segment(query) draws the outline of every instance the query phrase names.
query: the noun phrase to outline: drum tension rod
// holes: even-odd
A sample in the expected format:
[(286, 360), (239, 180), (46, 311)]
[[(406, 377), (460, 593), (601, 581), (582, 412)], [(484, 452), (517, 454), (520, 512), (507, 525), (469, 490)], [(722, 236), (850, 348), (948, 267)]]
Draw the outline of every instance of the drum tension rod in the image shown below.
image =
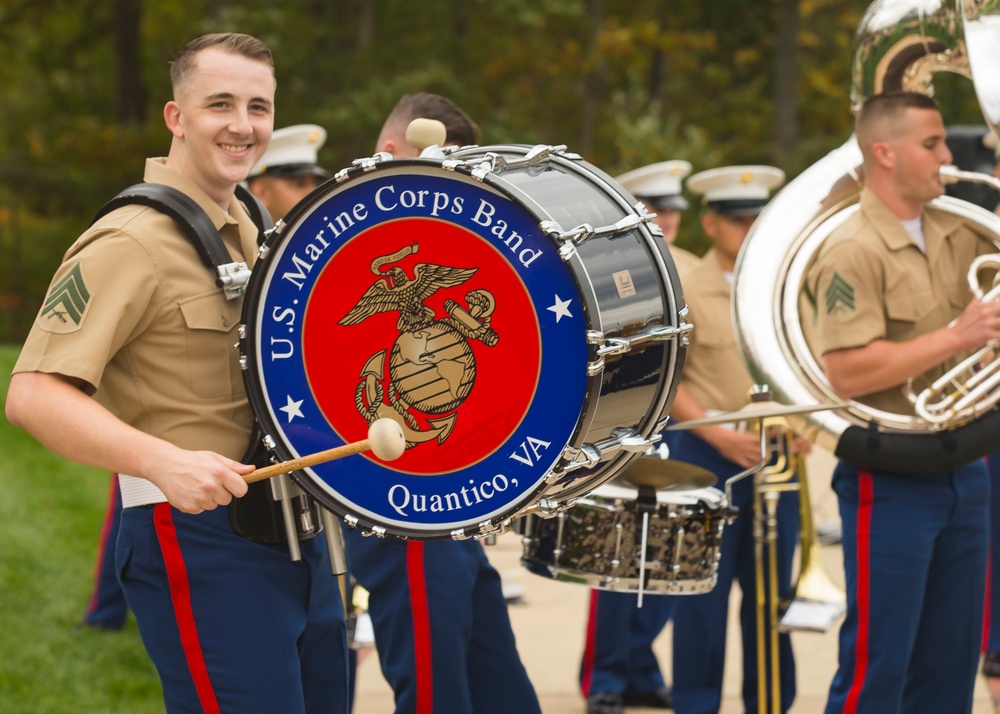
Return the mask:
[[(467, 161), (448, 160), (443, 163), (442, 167), (452, 172), (458, 168), (465, 168), (475, 180), (482, 182), (490, 175), (501, 175), (508, 172), (517, 171), (528, 171), (530, 175), (540, 173), (547, 167), (552, 155), (564, 155), (567, 145), (536, 145), (527, 152), (521, 159), (510, 159), (503, 155), (488, 151), (484, 156)], [(577, 155), (569, 154), (565, 158), (581, 158)]]
[(580, 448), (569, 447), (565, 448), (562, 455), (563, 463), (554, 467), (552, 475), (548, 478), (553, 481), (557, 480), (569, 472), (581, 468), (593, 468), (605, 457), (620, 451), (635, 453), (643, 453), (662, 438), (659, 433), (655, 433), (648, 439), (644, 437), (636, 429), (629, 427), (618, 427), (612, 430), (611, 437), (594, 443), (585, 443)]
[(609, 355), (624, 354), (630, 352), (634, 347), (653, 342), (667, 341), (679, 336), (683, 336), (692, 331), (693, 327), (690, 323), (682, 323), (676, 327), (665, 325), (658, 325), (645, 328), (628, 337), (612, 337), (606, 338), (602, 333), (594, 331), (588, 333), (588, 341), (592, 344), (600, 344), (597, 350), (598, 357)]
[(581, 224), (567, 231), (556, 221), (548, 220), (539, 222), (540, 229), (550, 237), (563, 243), (558, 250), (564, 262), (568, 260), (576, 253), (576, 248), (588, 240), (601, 237), (614, 238), (623, 236), (630, 233), (643, 224), (653, 221), (654, 215), (648, 213), (644, 215), (628, 214), (613, 224), (596, 228), (587, 223)]
[(648, 532), (650, 515), (656, 511), (658, 503), (655, 488), (647, 484), (643, 484), (638, 487), (638, 494), (636, 502), (636, 509), (642, 516), (641, 532), (639, 536), (640, 558), (638, 578), (639, 584), (637, 607), (642, 607), (645, 588), (647, 582), (646, 573), (646, 556), (648, 544)]

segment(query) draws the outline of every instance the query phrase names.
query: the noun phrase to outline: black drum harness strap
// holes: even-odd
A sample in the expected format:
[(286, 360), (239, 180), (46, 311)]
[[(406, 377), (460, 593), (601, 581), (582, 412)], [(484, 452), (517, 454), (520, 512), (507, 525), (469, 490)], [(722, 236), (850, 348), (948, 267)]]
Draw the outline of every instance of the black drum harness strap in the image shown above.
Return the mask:
[[(318, 504), (286, 476), (281, 476), (250, 484), (247, 495), (231, 502), (229, 512), (231, 526), (238, 535), (259, 543), (287, 543), (294, 561), (301, 558), (298, 541), (312, 538), (323, 530), (325, 515)], [(140, 183), (125, 189), (103, 205), (91, 221), (91, 225), (110, 212), (126, 205), (137, 204), (150, 207), (173, 218), (179, 227), (197, 250), (204, 264), (217, 275), (216, 285), (225, 290), (226, 298), (230, 300), (243, 296), (250, 273), (246, 262), (233, 262), (219, 232), (203, 209), (183, 192), (162, 184)], [(267, 209), (249, 190), (238, 184), (235, 195), (244, 205), (258, 230), (258, 244), (263, 244), (266, 233), (275, 225)], [(256, 426), (243, 462), (263, 466), (273, 461), (269, 452)]]

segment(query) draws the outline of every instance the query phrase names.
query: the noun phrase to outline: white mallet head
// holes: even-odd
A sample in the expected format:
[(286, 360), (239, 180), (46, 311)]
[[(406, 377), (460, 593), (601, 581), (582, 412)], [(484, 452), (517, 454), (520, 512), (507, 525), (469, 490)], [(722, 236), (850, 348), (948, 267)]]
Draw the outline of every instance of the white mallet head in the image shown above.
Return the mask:
[(406, 447), (405, 439), (400, 425), (391, 418), (380, 418), (371, 423), (368, 430), (368, 438), (371, 450), (379, 459), (386, 461), (392, 461), (399, 458), (404, 452)]
[(418, 151), (422, 151), (430, 146), (443, 146), (447, 138), (447, 131), (445, 126), (441, 121), (424, 118), (418, 118), (411, 121), (406, 130), (405, 135), (406, 141)]

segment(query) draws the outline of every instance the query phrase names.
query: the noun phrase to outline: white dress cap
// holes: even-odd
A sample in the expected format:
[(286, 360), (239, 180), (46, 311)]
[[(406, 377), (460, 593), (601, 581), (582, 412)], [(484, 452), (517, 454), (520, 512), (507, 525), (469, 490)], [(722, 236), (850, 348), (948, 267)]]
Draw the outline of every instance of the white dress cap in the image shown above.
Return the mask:
[(265, 174), (290, 177), (312, 175), (325, 178), (331, 175), (318, 165), (318, 152), (324, 144), (328, 133), (321, 127), (312, 123), (287, 127), (273, 131), (270, 146), (250, 173), (248, 179)]
[(685, 210), (689, 206), (682, 194), (682, 180), (691, 173), (692, 166), (689, 162), (681, 160), (669, 160), (648, 165), (635, 169), (618, 176), (615, 180), (634, 196), (647, 201), (657, 209)]
[(690, 177), (686, 183), (688, 189), (694, 193), (701, 194), (703, 203), (716, 212), (731, 215), (753, 215), (760, 212), (769, 199), (772, 191), (782, 185), (786, 176), (783, 171), (775, 167), (763, 165), (738, 165), (712, 169), (700, 172)]

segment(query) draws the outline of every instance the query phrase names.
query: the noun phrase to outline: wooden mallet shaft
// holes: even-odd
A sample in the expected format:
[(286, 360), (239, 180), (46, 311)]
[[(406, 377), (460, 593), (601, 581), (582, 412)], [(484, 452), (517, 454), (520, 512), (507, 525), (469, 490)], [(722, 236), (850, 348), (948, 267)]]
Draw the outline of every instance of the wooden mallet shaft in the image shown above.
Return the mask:
[(399, 458), (406, 448), (405, 439), (400, 425), (388, 417), (375, 420), (369, 427), (368, 438), (261, 468), (242, 476), (247, 483), (253, 483), (286, 473), (370, 450), (381, 460), (390, 461)]
[(264, 467), (244, 475), (244, 480), (248, 483), (253, 483), (304, 468), (370, 450), (371, 446), (369, 438), (360, 441), (347, 444), (305, 456)]

